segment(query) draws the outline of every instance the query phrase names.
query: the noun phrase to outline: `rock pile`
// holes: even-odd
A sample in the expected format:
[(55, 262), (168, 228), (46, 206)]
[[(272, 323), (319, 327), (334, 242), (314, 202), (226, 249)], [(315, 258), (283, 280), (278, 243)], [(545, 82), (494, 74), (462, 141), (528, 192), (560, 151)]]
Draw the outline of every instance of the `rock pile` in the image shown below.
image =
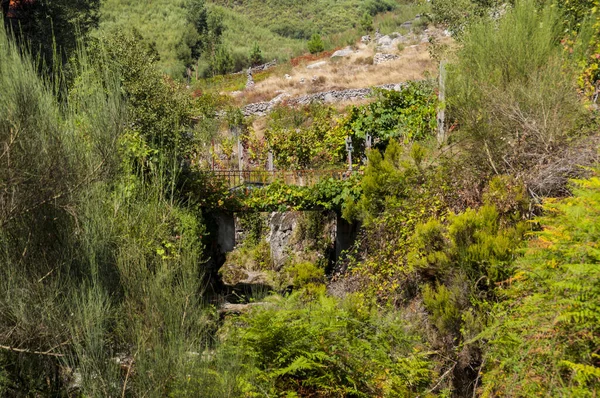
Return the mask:
[(247, 78), (246, 89), (248, 90), (254, 88), (255, 84), (252, 74), (252, 70), (250, 67), (247, 72)]
[[(276, 59), (272, 61), (264, 64), (249, 68), (253, 73), (255, 73), (267, 70), (277, 65), (277, 61)], [(244, 71), (239, 72), (232, 73), (235, 75), (244, 73)]]
[[(305, 105), (314, 102), (334, 103), (337, 102), (354, 101), (367, 98), (372, 94), (372, 88), (363, 88), (359, 89), (335, 90), (306, 95), (285, 100), (289, 106), (300, 105)], [(283, 101), (288, 95), (284, 93), (279, 95), (271, 101), (255, 103), (245, 106), (242, 111), (245, 116), (265, 116), (279, 103)], [(376, 87), (378, 88), (389, 90), (401, 91), (405, 85), (405, 83), (389, 84)]]
[(373, 64), (376, 65), (398, 59), (400, 58), (398, 55), (385, 53), (376, 53), (373, 59)]

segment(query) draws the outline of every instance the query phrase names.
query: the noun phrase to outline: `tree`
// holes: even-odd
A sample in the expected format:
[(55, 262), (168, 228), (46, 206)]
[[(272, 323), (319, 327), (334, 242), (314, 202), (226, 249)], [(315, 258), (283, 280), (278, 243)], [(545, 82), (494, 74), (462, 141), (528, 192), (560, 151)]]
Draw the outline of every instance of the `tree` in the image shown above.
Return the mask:
[(212, 11), (210, 12), (206, 9), (204, 0), (188, 0), (186, 7), (188, 11), (188, 21), (192, 24), (196, 34), (195, 40), (190, 40), (191, 55), (192, 59), (197, 60), (201, 57), (208, 59), (215, 57), (222, 42), (222, 36), (224, 29), (223, 16), (220, 12)]
[(361, 17), (360, 24), (361, 28), (365, 33), (369, 33), (373, 31), (373, 19), (371, 15), (367, 13), (364, 13), (362, 19)]
[(263, 63), (263, 58), (261, 50), (258, 44), (259, 43), (255, 43), (250, 54), (250, 64), (254, 66), (259, 65)]
[(324, 51), (324, 44), (322, 39), (320, 35), (315, 33), (307, 43), (308, 49), (311, 54), (316, 54), (321, 52)]
[(143, 137), (147, 146), (153, 151), (174, 151), (184, 156), (189, 149), (189, 134), (184, 133), (189, 126), (191, 110), (191, 97), (175, 83), (167, 80), (157, 68), (158, 53), (154, 47), (145, 43), (142, 37), (137, 31), (127, 32), (118, 31), (114, 34), (101, 39), (100, 48), (106, 49), (109, 66), (119, 71), (122, 77), (122, 88), (129, 103), (130, 121), (129, 131), (134, 135)]
[(58, 48), (59, 53), (62, 57), (62, 60), (66, 60), (76, 47), (78, 38), (83, 37), (98, 24), (100, 0), (55, 0), (51, 1), (31, 0), (2, 0), (2, 11), (5, 25), (13, 31), (21, 34), (19, 38), (21, 43), (30, 47), (34, 55), (41, 55), (47, 64), (53, 63), (54, 43)]

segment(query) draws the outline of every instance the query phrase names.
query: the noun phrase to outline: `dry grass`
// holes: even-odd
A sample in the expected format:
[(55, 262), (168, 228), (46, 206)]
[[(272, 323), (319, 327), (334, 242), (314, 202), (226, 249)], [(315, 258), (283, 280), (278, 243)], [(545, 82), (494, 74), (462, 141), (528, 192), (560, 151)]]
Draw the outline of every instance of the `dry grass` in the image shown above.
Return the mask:
[[(317, 92), (369, 87), (425, 78), (428, 73), (436, 72), (437, 64), (430, 56), (428, 49), (430, 43), (419, 43), (407, 46), (400, 51), (397, 47), (390, 52), (400, 55), (400, 59), (377, 65), (372, 65), (372, 59), (376, 51), (375, 46), (360, 44), (356, 46), (357, 51), (349, 57), (338, 59), (331, 59), (327, 57), (316, 58), (312, 56), (295, 63), (296, 65), (288, 73), (292, 79), (286, 79), (284, 74), (273, 74), (266, 79), (257, 83), (253, 90), (242, 93), (237, 99), (240, 104), (245, 104), (263, 101), (267, 101), (284, 92), (294, 97)], [(327, 64), (317, 69), (306, 69), (307, 64), (327, 60)], [(440, 42), (451, 42), (450, 38), (442, 38)]]

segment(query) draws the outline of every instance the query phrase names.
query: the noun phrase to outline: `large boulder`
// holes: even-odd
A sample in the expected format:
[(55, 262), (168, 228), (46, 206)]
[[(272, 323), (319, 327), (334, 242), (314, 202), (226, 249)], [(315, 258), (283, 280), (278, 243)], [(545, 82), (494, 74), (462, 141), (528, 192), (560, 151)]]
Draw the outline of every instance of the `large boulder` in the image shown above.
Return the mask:
[(377, 43), (378, 48), (382, 48), (386, 49), (391, 48), (393, 43), (393, 39), (388, 35), (384, 35), (379, 38), (376, 43)]
[(307, 69), (318, 69), (326, 65), (327, 63), (327, 61), (320, 61), (306, 66)]
[(347, 57), (353, 54), (354, 52), (350, 46), (340, 50), (335, 51), (331, 56), (331, 58), (340, 57)]
[(293, 231), (296, 226), (299, 213), (293, 212), (276, 212), (271, 214), (269, 222), (269, 232), (266, 239), (269, 243), (271, 250), (271, 258), (275, 270), (280, 270), (285, 264), (289, 256), (290, 241)]

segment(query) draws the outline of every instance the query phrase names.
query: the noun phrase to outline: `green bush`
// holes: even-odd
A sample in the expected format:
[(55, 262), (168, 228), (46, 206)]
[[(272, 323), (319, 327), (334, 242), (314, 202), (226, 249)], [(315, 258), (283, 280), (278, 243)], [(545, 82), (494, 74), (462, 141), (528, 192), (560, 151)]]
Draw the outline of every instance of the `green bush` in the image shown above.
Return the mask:
[(387, 12), (394, 10), (399, 5), (393, 1), (385, 0), (368, 0), (364, 6), (370, 16), (374, 16), (380, 13)]
[(324, 51), (324, 44), (322, 39), (321, 36), (315, 33), (311, 37), (311, 39), (307, 42), (307, 46), (308, 50), (311, 54), (316, 54), (321, 52)]
[[(461, 140), (466, 152), (467, 167), (475, 173), (502, 174), (526, 172), (529, 186), (539, 185), (536, 194), (551, 194), (552, 185), (546, 188), (543, 181), (544, 172), (535, 173), (536, 168), (553, 159), (556, 148), (568, 145), (568, 140), (577, 134), (580, 125), (587, 123), (576, 89), (576, 79), (559, 45), (561, 34), (559, 15), (555, 7), (537, 9), (533, 1), (523, 0), (507, 11), (505, 16), (494, 25), (486, 20), (472, 24), (466, 31), (456, 64), (448, 66), (449, 72), (447, 96), (447, 118), (460, 121), (460, 128), (455, 139)], [(570, 159), (562, 159), (561, 164), (569, 164)]]
[(323, 284), (325, 281), (325, 273), (323, 268), (321, 268), (310, 262), (301, 262), (285, 267), (284, 271), (294, 287), (297, 288), (302, 288), (309, 284)]
[[(152, 58), (143, 46), (134, 46), (127, 40), (115, 39), (114, 46), (96, 45), (93, 54), (80, 53), (70, 67), (74, 77), (71, 87), (63, 82), (58, 64), (53, 88), (39, 76), (30, 58), (7, 38), (4, 29), (0, 29), (0, 68), (8, 73), (0, 75), (0, 145), (4, 148), (0, 163), (0, 344), (4, 347), (19, 347), (20, 350), (0, 349), (2, 389), (7, 395), (61, 396), (71, 394), (70, 383), (76, 376), (80, 381), (77, 394), (88, 396), (118, 396), (126, 390), (158, 396), (168, 395), (173, 381), (184, 374), (184, 353), (192, 351), (202, 344), (209, 321), (202, 302), (201, 271), (203, 248), (200, 238), (205, 232), (200, 213), (181, 204), (174, 187), (180, 171), (180, 159), (169, 148), (160, 148), (160, 135), (167, 127), (173, 137), (180, 130), (177, 92), (164, 82), (160, 73), (152, 68)], [(124, 378), (115, 358), (121, 355), (129, 376)], [(174, 108), (154, 116), (150, 110), (162, 109), (166, 102)], [(153, 162), (143, 163), (147, 156), (153, 156)], [(139, 120), (140, 114), (153, 120)]]
[(255, 43), (250, 54), (249, 59), (251, 65), (254, 66), (262, 64), (264, 61), (263, 57), (262, 52), (258, 44), (259, 43)]
[[(159, 153), (178, 153), (184, 156), (189, 154), (194, 140), (190, 130), (192, 108), (193, 104), (188, 92), (178, 84), (166, 80), (158, 68), (158, 54), (152, 46), (148, 46), (137, 32), (116, 31), (112, 34), (104, 36), (92, 45), (91, 56), (101, 67), (118, 71), (122, 80), (122, 89), (127, 97), (130, 122), (127, 133), (128, 149), (133, 150), (140, 161), (149, 163), (158, 161)], [(80, 82), (75, 81), (75, 90)], [(141, 164), (142, 169), (148, 164)]]
[(273, 152), (275, 166), (284, 169), (299, 169), (322, 168), (343, 162), (344, 135), (345, 131), (335, 127), (335, 121), (336, 111), (331, 107), (315, 103), (297, 109), (284, 106), (277, 107), (269, 116), (265, 140)]
[(408, 142), (427, 139), (434, 135), (437, 125), (436, 115), (438, 102), (434, 90), (434, 86), (429, 82), (409, 82), (401, 91), (389, 90), (376, 90), (375, 94), (376, 100), (367, 105), (356, 107), (351, 107), (340, 128), (345, 130), (347, 134), (362, 139), (368, 134), (372, 136), (378, 148), (384, 148), (390, 140), (394, 139)]
[(368, 13), (364, 13), (360, 20), (360, 26), (362, 31), (366, 33), (370, 33), (374, 30), (373, 23), (373, 19), (371, 15)]
[(544, 205), (545, 215), (536, 220), (542, 224), (542, 230), (536, 233), (523, 257), (517, 264), (516, 270), (503, 292), (504, 301), (494, 309), (494, 324), (481, 336), (489, 345), (483, 377), (482, 395), (486, 397), (495, 396), (499, 393), (526, 397), (541, 396), (566, 396), (593, 397), (600, 386), (600, 364), (597, 352), (600, 320), (600, 310), (598, 306), (600, 275), (596, 245), (598, 238), (598, 223), (600, 215), (600, 181), (596, 176), (590, 179), (575, 182), (574, 197), (560, 200), (547, 200)]
[(466, 26), (475, 17), (476, 5), (470, 0), (433, 0), (432, 3), (431, 8), (433, 19), (435, 23), (447, 25), (452, 32), (457, 33), (461, 32)]
[(453, 286), (449, 289), (444, 285), (440, 285), (433, 287), (429, 285), (425, 285), (423, 291), (423, 300), (425, 307), (431, 314), (431, 320), (441, 333), (447, 333), (455, 335), (459, 333), (462, 319), (462, 312), (464, 309), (464, 301), (463, 297), (465, 297), (467, 292), (461, 291), (459, 286)]
[(403, 322), (391, 313), (379, 313), (364, 306), (358, 298), (340, 302), (323, 294), (317, 294), (313, 300), (302, 293), (295, 293), (287, 298), (274, 297), (263, 306), (258, 306), (249, 313), (227, 322), (222, 349), (241, 353), (245, 363), (249, 364), (246, 374), (237, 380), (238, 385), (245, 386), (250, 394), (270, 394), (275, 392), (291, 396), (309, 394), (319, 396), (406, 396), (421, 392), (431, 379), (432, 371), (422, 347), (417, 339), (403, 328)]

